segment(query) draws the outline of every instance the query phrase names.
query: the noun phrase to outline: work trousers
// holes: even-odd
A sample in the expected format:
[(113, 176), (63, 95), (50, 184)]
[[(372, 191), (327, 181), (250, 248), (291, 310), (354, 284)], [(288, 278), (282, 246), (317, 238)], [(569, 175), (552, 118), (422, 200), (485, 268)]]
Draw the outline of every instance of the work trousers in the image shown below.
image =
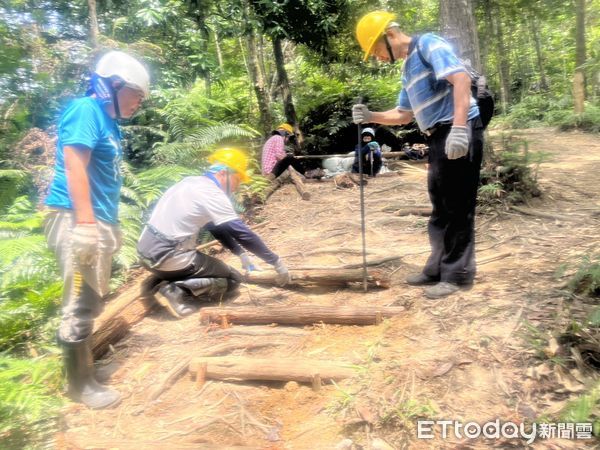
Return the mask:
[(80, 341), (90, 336), (93, 330), (94, 319), (99, 315), (103, 307), (102, 298), (108, 293), (111, 271), (112, 256), (121, 248), (121, 232), (117, 225), (101, 221), (96, 223), (99, 235), (96, 258), (94, 262), (89, 265), (82, 265), (73, 255), (72, 247), (73, 231), (76, 222), (74, 213), (70, 210), (62, 209), (49, 209), (45, 220), (44, 229), (47, 240), (48, 246), (56, 255), (64, 285), (62, 305), (62, 317), (58, 332), (59, 339), (66, 343), (72, 343)]
[(171, 270), (167, 271), (156, 268), (147, 267), (158, 279), (169, 281), (181, 281), (189, 279), (202, 278), (223, 278), (227, 279), (228, 286), (227, 288), (228, 292), (235, 290), (243, 280), (242, 275), (235, 269), (216, 258), (210, 256), (200, 252), (196, 252), (190, 264), (186, 267), (179, 270)]
[(475, 234), (474, 225), (476, 202), (483, 148), (483, 127), (480, 119), (476, 118), (468, 122), (469, 144), (469, 152), (465, 157), (453, 160), (448, 159), (445, 152), (446, 140), (452, 125), (445, 125), (437, 128), (427, 141), (429, 148), (428, 191), (433, 208), (428, 225), (428, 231), (431, 248), (431, 253), (423, 271), (425, 275), (435, 279), (460, 285), (472, 284), (476, 272), (475, 253)]
[(225, 278), (228, 282), (228, 292), (236, 289), (242, 281), (242, 275), (236, 270), (218, 259), (197, 251), (187, 242), (179, 243), (154, 230), (148, 225), (143, 231), (137, 246), (138, 252), (145, 267), (159, 279), (169, 281), (180, 281), (197, 278)]
[(305, 170), (300, 160), (291, 155), (288, 155), (276, 163), (271, 172), (276, 178), (280, 176), (290, 165), (299, 173), (304, 174)]

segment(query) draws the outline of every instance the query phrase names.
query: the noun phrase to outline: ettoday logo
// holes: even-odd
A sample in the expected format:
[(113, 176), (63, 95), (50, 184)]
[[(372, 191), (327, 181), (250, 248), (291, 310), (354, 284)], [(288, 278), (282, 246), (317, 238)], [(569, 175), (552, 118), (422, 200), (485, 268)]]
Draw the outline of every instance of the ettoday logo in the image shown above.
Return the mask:
[(525, 440), (527, 444), (533, 443), (537, 438), (544, 439), (560, 438), (565, 439), (592, 439), (592, 423), (534, 423), (530, 424), (507, 422), (502, 422), (498, 418), (494, 421), (481, 424), (475, 422), (463, 422), (451, 420), (417, 420), (417, 439), (433, 439), (437, 437), (445, 439), (452, 433), (453, 437), (460, 439), (466, 438), (471, 439), (477, 439), (482, 437), (488, 439), (516, 439)]

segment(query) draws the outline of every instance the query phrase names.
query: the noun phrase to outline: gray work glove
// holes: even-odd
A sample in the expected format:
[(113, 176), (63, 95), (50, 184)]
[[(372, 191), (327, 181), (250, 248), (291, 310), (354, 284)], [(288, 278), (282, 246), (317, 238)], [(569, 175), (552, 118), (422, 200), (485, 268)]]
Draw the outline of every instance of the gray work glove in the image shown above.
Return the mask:
[(98, 253), (98, 245), (99, 235), (96, 223), (86, 223), (84, 224), (76, 224), (73, 230), (72, 241), (72, 249), (74, 258), (81, 264), (87, 266), (93, 266), (96, 261)]
[(469, 139), (466, 126), (452, 126), (451, 130), (446, 140), (445, 151), (448, 158), (452, 160), (460, 158), (464, 156), (468, 153)]
[(277, 273), (276, 279), (275, 279), (278, 286), (282, 287), (291, 282), (291, 277), (287, 268), (281, 260), (282, 259), (278, 259), (274, 264), (274, 268)]
[(366, 105), (362, 104), (355, 104), (352, 108), (352, 119), (355, 124), (366, 123), (370, 123), (371, 118), (373, 114), (369, 110)]
[(241, 261), (242, 267), (246, 272), (259, 271), (260, 271), (260, 267), (255, 263), (248, 253), (244, 252), (239, 255)]

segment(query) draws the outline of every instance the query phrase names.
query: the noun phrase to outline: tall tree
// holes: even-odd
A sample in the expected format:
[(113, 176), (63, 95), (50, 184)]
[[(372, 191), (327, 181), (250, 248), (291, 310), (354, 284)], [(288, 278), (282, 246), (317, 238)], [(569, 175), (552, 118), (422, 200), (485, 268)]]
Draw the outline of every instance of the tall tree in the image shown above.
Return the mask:
[(504, 33), (502, 25), (501, 12), (498, 4), (496, 0), (484, 0), (483, 4), (485, 12), (486, 22), (491, 25), (491, 40), (494, 42), (495, 58), (497, 62), (500, 82), (500, 105), (502, 113), (506, 113), (511, 99), (510, 84), (510, 75), (509, 54), (505, 45)]
[(88, 0), (89, 17), (90, 39), (93, 47), (95, 48), (98, 46), (98, 42), (99, 30), (97, 16), (96, 0)]
[(585, 85), (584, 66), (586, 58), (585, 37), (585, 0), (575, 0), (576, 12), (576, 64), (573, 82), (574, 110), (576, 114), (580, 114), (584, 112), (585, 91)]
[(440, 0), (440, 21), (442, 34), (457, 49), (460, 58), (469, 62), (476, 70), (481, 71), (480, 53), (476, 23), (473, 11), (471, 0)]
[(545, 72), (544, 64), (544, 60), (542, 52), (541, 38), (539, 28), (538, 19), (534, 13), (529, 15), (528, 20), (529, 18), (530, 30), (534, 41), (536, 53), (536, 57), (540, 80), (540, 90), (547, 91), (548, 87), (548, 84)]
[(250, 18), (250, 10), (249, 6), (246, 2), (243, 7), (243, 15), (245, 26), (245, 32), (246, 44), (248, 55), (248, 64), (249, 76), (254, 89), (255, 95), (257, 100), (260, 117), (260, 129), (265, 137), (273, 129), (273, 119), (271, 114), (270, 101), (260, 66), (258, 52), (258, 48), (255, 29), (253, 25), (254, 21)]
[(285, 66), (284, 52), (282, 46), (282, 39), (278, 37), (273, 37), (273, 47), (275, 59), (275, 63), (278, 79), (277, 77), (278, 86), (281, 91), (286, 119), (287, 122), (294, 125), (298, 138), (294, 143), (301, 148), (303, 144), (303, 136), (298, 127), (298, 120), (292, 96), (289, 80)]

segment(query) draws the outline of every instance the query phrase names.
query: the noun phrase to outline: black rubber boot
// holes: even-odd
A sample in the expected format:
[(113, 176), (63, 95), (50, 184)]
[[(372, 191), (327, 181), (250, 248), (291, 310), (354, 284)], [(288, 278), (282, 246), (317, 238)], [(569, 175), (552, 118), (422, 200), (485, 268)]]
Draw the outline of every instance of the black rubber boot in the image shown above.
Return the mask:
[(155, 296), (156, 300), (175, 318), (182, 318), (196, 311), (198, 309), (188, 303), (189, 297), (186, 291), (185, 291), (174, 282), (165, 283), (159, 286)]
[(193, 278), (191, 279), (184, 280), (173, 282), (179, 287), (188, 290), (194, 300), (208, 300), (219, 299), (229, 288), (228, 278)]
[(68, 395), (73, 400), (84, 404), (90, 408), (95, 409), (102, 409), (114, 406), (120, 402), (121, 398), (119, 393), (97, 382), (95, 378), (95, 371), (93, 357), (90, 345), (90, 338), (73, 343), (60, 340), (60, 344), (63, 348), (64, 356), (64, 364), (68, 381)]

